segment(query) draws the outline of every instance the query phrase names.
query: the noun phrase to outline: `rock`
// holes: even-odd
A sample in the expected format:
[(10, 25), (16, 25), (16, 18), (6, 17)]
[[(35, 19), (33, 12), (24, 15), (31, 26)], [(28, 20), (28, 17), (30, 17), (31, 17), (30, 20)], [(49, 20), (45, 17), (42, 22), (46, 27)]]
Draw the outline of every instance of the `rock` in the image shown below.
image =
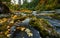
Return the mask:
[[(35, 20), (31, 20), (30, 23), (31, 27), (32, 26), (39, 31), (42, 38), (56, 38), (60, 38), (60, 34), (55, 31), (57, 30), (53, 30), (55, 29), (51, 26), (50, 26), (48, 21), (47, 21), (43, 18), (38, 19), (38, 18)], [(47, 37), (47, 36), (48, 36), (49, 37)]]
[[(23, 38), (24, 37), (24, 38), (40, 38), (40, 34), (39, 34), (39, 31), (38, 31), (29, 25), (26, 25), (25, 22), (23, 22), (21, 23), (20, 26), (19, 23), (17, 25), (15, 25), (16, 27), (15, 27), (15, 31), (13, 31), (14, 28), (10, 30), (14, 32), (11, 32), (11, 38)], [(25, 21), (25, 20), (24, 20)], [(24, 25), (25, 24), (25, 25)], [(19, 25), (19, 26), (18, 25)], [(13, 27), (14, 27), (14, 26)]]

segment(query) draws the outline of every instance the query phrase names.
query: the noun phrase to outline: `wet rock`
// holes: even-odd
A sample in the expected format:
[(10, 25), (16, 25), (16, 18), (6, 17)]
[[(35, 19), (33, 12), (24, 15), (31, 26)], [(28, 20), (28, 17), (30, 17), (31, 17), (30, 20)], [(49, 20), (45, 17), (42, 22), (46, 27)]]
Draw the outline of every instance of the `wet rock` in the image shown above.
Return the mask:
[(36, 18), (34, 21), (33, 18), (30, 22), (30, 23), (33, 27), (39, 31), (42, 38), (47, 38), (48, 35), (48, 38), (60, 38), (60, 34), (56, 32), (56, 29), (55, 31), (53, 27), (49, 25), (49, 22), (42, 18), (38, 19)]
[(40, 38), (41, 37), (39, 33), (39, 31), (38, 31), (32, 27), (31, 26), (30, 24), (29, 26), (29, 19), (27, 19), (22, 22), (17, 23), (15, 26), (12, 26), (11, 31), (11, 38), (24, 38), (22, 37), (27, 38)]

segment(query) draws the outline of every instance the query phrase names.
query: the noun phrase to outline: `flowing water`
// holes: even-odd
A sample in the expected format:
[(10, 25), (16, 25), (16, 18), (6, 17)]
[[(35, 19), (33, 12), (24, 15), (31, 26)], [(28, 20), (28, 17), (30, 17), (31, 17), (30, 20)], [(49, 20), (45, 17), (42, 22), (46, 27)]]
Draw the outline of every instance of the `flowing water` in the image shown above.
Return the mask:
[[(58, 32), (60, 32), (60, 20), (55, 19), (48, 16), (40, 15), (42, 16), (37, 16), (37, 18), (42, 18), (46, 19), (53, 28)], [(59, 27), (59, 28), (58, 29), (58, 27)]]
[[(32, 37), (28, 37), (28, 35), (24, 32), (20, 32), (16, 33), (16, 37), (14, 38), (40, 38), (41, 37), (39, 33), (39, 31), (38, 31), (32, 27), (31, 26), (30, 24), (29, 26), (29, 22), (31, 18), (26, 18), (25, 20), (17, 24), (17, 25), (21, 26), (19, 25), (24, 26), (26, 27), (32, 31), (33, 35)], [(58, 32), (60, 32), (60, 28), (57, 27), (60, 27), (60, 20), (58, 20), (51, 18), (52, 17), (42, 15), (38, 16), (37, 14), (37, 17), (35, 13), (35, 16), (38, 18), (42, 18), (46, 19), (53, 28)], [(14, 31), (16, 26), (12, 26), (14, 27), (11, 27), (11, 34), (13, 34), (12, 30), (13, 31)], [(22, 34), (22, 35), (21, 36), (21, 34)]]

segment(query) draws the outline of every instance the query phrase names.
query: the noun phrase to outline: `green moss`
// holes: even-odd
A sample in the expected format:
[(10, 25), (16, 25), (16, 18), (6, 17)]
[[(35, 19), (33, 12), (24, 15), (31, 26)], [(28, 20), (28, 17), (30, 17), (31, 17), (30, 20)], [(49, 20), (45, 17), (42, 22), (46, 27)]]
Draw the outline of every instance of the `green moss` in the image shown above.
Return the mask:
[[(31, 26), (32, 26), (40, 32), (43, 37), (51, 36), (52, 35), (52, 37), (56, 36), (57, 32), (53, 29), (54, 28), (49, 25), (48, 21), (42, 18), (38, 19), (36, 18), (35, 20), (32, 20), (30, 21)], [(50, 32), (49, 31), (50, 31)], [(53, 35), (52, 34), (53, 34)], [(58, 37), (58, 36), (57, 37)]]

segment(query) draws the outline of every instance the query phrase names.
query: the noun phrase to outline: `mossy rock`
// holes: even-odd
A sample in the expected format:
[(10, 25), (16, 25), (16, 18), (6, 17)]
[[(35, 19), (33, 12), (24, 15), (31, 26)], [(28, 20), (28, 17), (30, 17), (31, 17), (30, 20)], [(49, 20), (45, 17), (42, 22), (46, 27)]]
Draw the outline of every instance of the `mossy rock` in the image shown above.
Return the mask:
[[(49, 38), (52, 37), (50, 38), (56, 37), (54, 38), (59, 37), (60, 37), (60, 35), (54, 30), (52, 26), (49, 25), (49, 22), (42, 18), (34, 20), (32, 20), (30, 22), (31, 27), (32, 26), (39, 31), (42, 37), (45, 38), (48, 36)], [(58, 36), (57, 37), (57, 35), (58, 35)]]

